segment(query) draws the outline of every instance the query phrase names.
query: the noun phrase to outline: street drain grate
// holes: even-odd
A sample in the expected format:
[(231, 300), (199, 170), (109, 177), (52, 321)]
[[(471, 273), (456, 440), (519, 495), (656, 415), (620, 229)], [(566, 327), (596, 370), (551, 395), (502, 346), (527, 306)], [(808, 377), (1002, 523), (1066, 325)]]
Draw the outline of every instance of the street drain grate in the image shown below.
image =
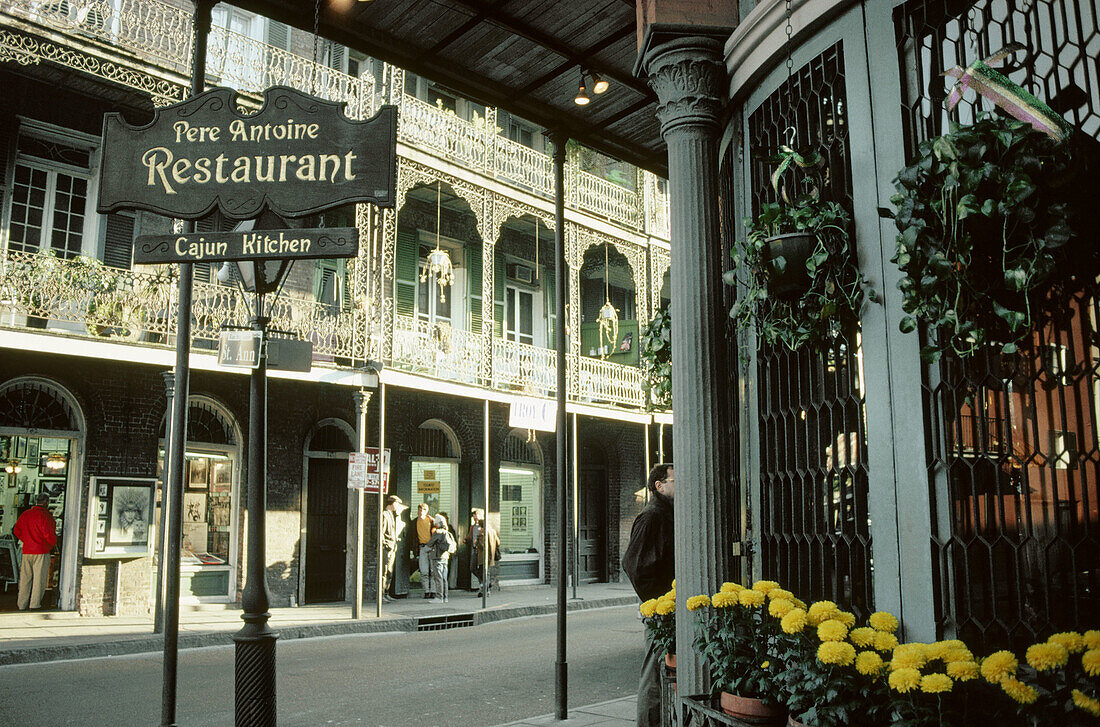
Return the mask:
[(456, 614), (452, 615), (424, 617), (418, 619), (416, 631), (420, 632), (427, 631), (435, 631), (472, 626), (474, 625), (474, 614)]

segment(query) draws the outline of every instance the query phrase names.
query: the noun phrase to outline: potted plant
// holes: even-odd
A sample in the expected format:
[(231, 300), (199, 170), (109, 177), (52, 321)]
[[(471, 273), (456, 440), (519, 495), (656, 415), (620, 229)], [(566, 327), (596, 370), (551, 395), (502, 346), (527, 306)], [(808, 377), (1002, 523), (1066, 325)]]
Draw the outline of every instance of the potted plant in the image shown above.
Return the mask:
[(666, 654), (665, 659), (667, 665), (674, 669), (676, 665), (675, 660), (675, 587), (670, 591), (658, 598), (648, 600), (642, 603), (639, 608), (649, 639), (654, 643), (660, 654), (661, 650)]
[(732, 256), (734, 268), (723, 276), (725, 283), (739, 287), (737, 300), (729, 313), (736, 327), (753, 325), (765, 343), (796, 350), (806, 345), (817, 345), (856, 324), (866, 292), (866, 283), (858, 268), (851, 234), (852, 222), (847, 210), (838, 203), (820, 199), (817, 185), (805, 183), (802, 188), (809, 190), (797, 195), (789, 193), (790, 185), (781, 184), (781, 173), (792, 166), (781, 163), (772, 180), (779, 202), (764, 202), (755, 218), (745, 218), (748, 235), (736, 244)]
[(948, 134), (920, 143), (916, 159), (896, 176), (893, 215), (899, 232), (894, 260), (904, 276), (899, 282), (905, 314), (899, 325), (903, 333), (915, 330), (920, 323), (927, 326), (929, 341), (921, 351), (926, 360), (936, 361), (945, 351), (964, 359), (987, 349), (1012, 354), (1043, 323), (1043, 318), (1064, 314), (1068, 308), (1059, 301), (1096, 277), (1097, 256), (1091, 236), (1075, 234), (1069, 201), (1073, 194), (1067, 185), (1075, 184), (1070, 147), (1034, 130), (1029, 123), (981, 113), (971, 125), (952, 123)]
[(668, 303), (660, 307), (640, 336), (640, 358), (647, 375), (652, 405), (669, 409), (672, 403), (671, 330), (671, 317)]
[(770, 592), (779, 590), (779, 595), (789, 595), (773, 581), (758, 581), (749, 589), (733, 583), (724, 584), (722, 590), (711, 597), (704, 595), (688, 598), (687, 609), (700, 612), (700, 630), (695, 644), (708, 664), (714, 692), (719, 694), (721, 708), (726, 714), (751, 724), (762, 725), (780, 725), (788, 715), (782, 703), (779, 676), (784, 667), (773, 651), (774, 642), (779, 633), (779, 625), (768, 615), (767, 604)]

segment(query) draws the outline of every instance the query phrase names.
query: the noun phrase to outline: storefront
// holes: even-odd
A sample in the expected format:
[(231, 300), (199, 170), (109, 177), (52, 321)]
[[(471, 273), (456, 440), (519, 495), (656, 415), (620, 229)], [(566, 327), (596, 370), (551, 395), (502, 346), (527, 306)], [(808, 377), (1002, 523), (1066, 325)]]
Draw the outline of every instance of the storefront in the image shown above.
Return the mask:
[(20, 543), (12, 537), (11, 531), (21, 513), (33, 506), (39, 493), (44, 492), (50, 497), (48, 508), (56, 521), (58, 545), (52, 554), (46, 592), (43, 603), (44, 608), (72, 608), (75, 590), (76, 547), (80, 505), (79, 485), (83, 436), (83, 417), (75, 399), (64, 387), (46, 378), (27, 376), (14, 378), (0, 385), (0, 587), (0, 611), (15, 609), (21, 556)]
[[(500, 579), (514, 584), (543, 582), (544, 570), (543, 497), (541, 453), (537, 444), (526, 440), (525, 433), (517, 430), (512, 432), (505, 440), (502, 459), (499, 469), (499, 513), (490, 513), (490, 522), (498, 528), (501, 546)], [(493, 518), (499, 518), (499, 523), (492, 523)]]

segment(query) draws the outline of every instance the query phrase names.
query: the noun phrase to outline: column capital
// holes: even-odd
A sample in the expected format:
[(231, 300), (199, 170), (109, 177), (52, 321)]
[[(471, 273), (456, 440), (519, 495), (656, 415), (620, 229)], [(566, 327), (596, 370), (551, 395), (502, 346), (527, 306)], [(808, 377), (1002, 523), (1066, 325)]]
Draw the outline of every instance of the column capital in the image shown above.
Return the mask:
[(360, 389), (353, 392), (353, 397), (358, 413), (362, 413), (368, 407), (373, 396), (373, 392), (365, 389)]
[(175, 391), (175, 374), (174, 370), (162, 371), (162, 376), (164, 381), (167, 399), (171, 399), (174, 395)]
[(649, 77), (649, 84), (658, 96), (657, 117), (661, 124), (662, 137), (667, 137), (673, 131), (684, 126), (701, 126), (717, 132), (724, 103), (725, 68), (722, 57), (722, 45), (716, 38), (702, 37), (681, 37), (653, 46), (646, 51), (642, 64)]

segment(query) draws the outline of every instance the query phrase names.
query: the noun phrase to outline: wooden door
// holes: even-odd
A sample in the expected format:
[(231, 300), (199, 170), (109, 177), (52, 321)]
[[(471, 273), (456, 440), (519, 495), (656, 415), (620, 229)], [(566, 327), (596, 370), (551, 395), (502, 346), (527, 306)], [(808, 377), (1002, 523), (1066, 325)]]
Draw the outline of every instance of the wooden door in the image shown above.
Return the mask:
[(307, 510), (307, 528), (305, 569), (305, 603), (345, 601), (345, 580), (347, 529), (347, 461), (342, 459), (324, 459), (310, 458), (308, 471), (309, 479)]
[(606, 581), (606, 514), (607, 470), (602, 468), (589, 468), (580, 470), (578, 513), (578, 581), (588, 583)]

